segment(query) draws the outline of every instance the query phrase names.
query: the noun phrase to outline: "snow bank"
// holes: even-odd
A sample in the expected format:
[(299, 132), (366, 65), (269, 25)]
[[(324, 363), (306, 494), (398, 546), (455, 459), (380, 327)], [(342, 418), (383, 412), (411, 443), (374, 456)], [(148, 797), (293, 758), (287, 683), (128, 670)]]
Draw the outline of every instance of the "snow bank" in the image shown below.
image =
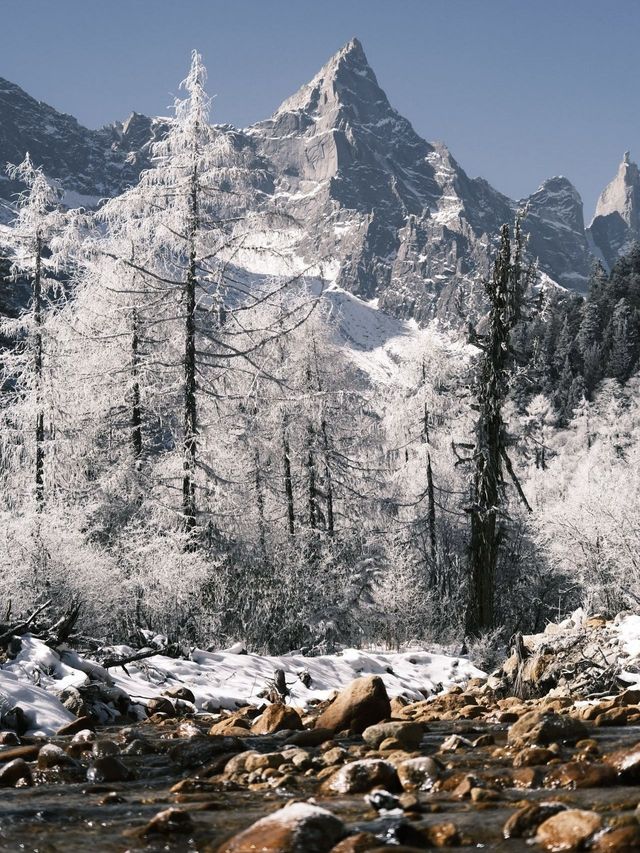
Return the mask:
[(20, 679), (18, 675), (5, 669), (0, 669), (0, 706), (3, 712), (8, 711), (19, 705), (24, 712), (30, 724), (28, 733), (32, 735), (50, 735), (54, 733), (64, 725), (75, 719), (74, 715), (65, 708), (55, 696), (45, 690), (30, 683), (25, 679)]
[[(348, 649), (339, 654), (311, 657), (297, 655), (267, 656), (239, 653), (238, 649), (215, 652), (194, 650), (188, 660), (170, 658), (159, 654), (123, 668), (104, 669), (72, 652), (64, 651), (59, 655), (39, 640), (27, 635), (22, 638), (22, 650), (15, 659), (0, 668), (5, 705), (20, 705), (33, 721), (32, 732), (50, 734), (73, 718), (53, 695), (68, 686), (81, 687), (93, 680), (104, 681), (119, 687), (142, 704), (173, 686), (184, 685), (193, 692), (198, 710), (216, 711), (220, 709), (232, 710), (246, 704), (259, 704), (265, 700), (259, 696), (277, 669), (284, 670), (293, 705), (306, 708), (314, 701), (325, 699), (361, 675), (380, 675), (390, 696), (402, 696), (410, 700), (419, 700), (483, 674), (464, 657), (455, 657), (418, 650), (399, 653), (380, 653)], [(124, 645), (114, 650), (123, 656), (134, 651)]]
[(325, 699), (359, 676), (376, 674), (382, 677), (390, 696), (403, 696), (411, 700), (418, 700), (456, 684), (463, 684), (471, 677), (480, 677), (484, 674), (464, 658), (456, 658), (422, 651), (384, 654), (347, 649), (340, 654), (311, 657), (287, 655), (277, 657), (235, 653), (227, 651), (214, 653), (194, 650), (190, 660), (175, 660), (159, 655), (128, 667), (129, 676), (120, 669), (110, 671), (115, 683), (134, 697), (147, 700), (173, 685), (184, 684), (194, 692), (197, 708), (211, 710), (222, 708), (230, 710), (245, 704), (260, 704), (263, 700), (258, 696), (278, 668), (284, 670), (292, 704), (306, 708), (312, 701)]

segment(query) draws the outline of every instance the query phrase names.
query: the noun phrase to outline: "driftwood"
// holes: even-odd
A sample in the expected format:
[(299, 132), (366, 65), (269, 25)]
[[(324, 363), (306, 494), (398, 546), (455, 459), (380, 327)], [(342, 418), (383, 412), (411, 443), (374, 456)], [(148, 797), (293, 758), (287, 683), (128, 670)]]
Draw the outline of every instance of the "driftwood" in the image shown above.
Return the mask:
[(158, 655), (167, 655), (176, 650), (175, 646), (171, 645), (164, 648), (154, 649), (148, 647), (141, 650), (130, 655), (118, 657), (108, 657), (101, 662), (101, 666), (106, 669), (118, 667), (126, 667), (126, 665)]
[(35, 619), (47, 608), (52, 604), (51, 600), (47, 600), (29, 615), (26, 619), (16, 622), (9, 626), (3, 625), (3, 631), (0, 635), (0, 648), (7, 648), (13, 637), (22, 635), (28, 633)]

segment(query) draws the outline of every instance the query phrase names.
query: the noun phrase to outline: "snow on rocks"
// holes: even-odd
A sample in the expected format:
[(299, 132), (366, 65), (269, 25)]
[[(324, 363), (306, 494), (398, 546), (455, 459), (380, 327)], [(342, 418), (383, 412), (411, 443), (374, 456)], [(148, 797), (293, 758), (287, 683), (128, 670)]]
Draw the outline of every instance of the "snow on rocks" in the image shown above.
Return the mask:
[(68, 723), (75, 719), (74, 715), (64, 707), (60, 701), (51, 693), (30, 683), (26, 674), (21, 679), (16, 673), (0, 668), (0, 702), (4, 710), (11, 710), (17, 706), (21, 708), (25, 714), (28, 725), (27, 733), (34, 735), (51, 735)]
[[(301, 655), (265, 656), (244, 653), (244, 648), (215, 652), (192, 650), (189, 660), (172, 658), (160, 654), (127, 665), (127, 669), (114, 667), (109, 670), (71, 650), (54, 651), (39, 639), (26, 635), (21, 638), (21, 649), (15, 658), (0, 667), (0, 686), (5, 712), (18, 705), (27, 713), (30, 733), (51, 734), (75, 718), (58, 697), (68, 705), (78, 704), (78, 693), (100, 722), (110, 722), (126, 711), (144, 716), (145, 705), (162, 697), (173, 703), (186, 694), (198, 711), (234, 710), (244, 705), (264, 705), (263, 690), (277, 670), (283, 670), (289, 694), (288, 703), (302, 710), (329, 698), (356, 680), (376, 679), (391, 697), (400, 697), (408, 701), (417, 701), (484, 674), (466, 659), (419, 651), (396, 653), (368, 652), (351, 649), (332, 655), (305, 657)], [(125, 656), (135, 651), (125, 645), (114, 648), (115, 654)]]

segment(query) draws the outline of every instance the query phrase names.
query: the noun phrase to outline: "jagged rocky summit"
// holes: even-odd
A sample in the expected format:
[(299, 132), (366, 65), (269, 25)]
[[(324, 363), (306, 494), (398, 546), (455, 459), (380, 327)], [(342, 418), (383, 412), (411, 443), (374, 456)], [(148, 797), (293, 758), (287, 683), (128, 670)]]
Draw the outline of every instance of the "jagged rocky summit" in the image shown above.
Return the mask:
[[(425, 321), (435, 316), (464, 321), (476, 314), (482, 303), (481, 277), (488, 274), (493, 240), (501, 224), (523, 209), (530, 250), (547, 276), (561, 286), (584, 292), (593, 254), (610, 263), (627, 244), (638, 221), (638, 169), (625, 160), (625, 170), (604, 193), (589, 233), (585, 230), (581, 197), (566, 177), (552, 177), (527, 199), (511, 200), (480, 178), (469, 178), (444, 144), (425, 142), (388, 102), (357, 38), (352, 40), (333, 56), (311, 81), (283, 102), (272, 117), (241, 131), (224, 125), (221, 132), (234, 134), (234, 146), (250, 150), (264, 175), (261, 184), (270, 204), (296, 218), (304, 236), (296, 251), (308, 263), (321, 262), (328, 278), (364, 299), (376, 298), (380, 307), (396, 315)], [(67, 204), (97, 204), (100, 198), (118, 193), (136, 180), (142, 168), (148, 168), (150, 145), (164, 133), (167, 120), (133, 114), (127, 121), (96, 130), (85, 129), (75, 120), (32, 98), (15, 85), (0, 79), (0, 162), (20, 160), (26, 151), (65, 187)], [(0, 196), (8, 199), (16, 188), (6, 179), (0, 181)]]

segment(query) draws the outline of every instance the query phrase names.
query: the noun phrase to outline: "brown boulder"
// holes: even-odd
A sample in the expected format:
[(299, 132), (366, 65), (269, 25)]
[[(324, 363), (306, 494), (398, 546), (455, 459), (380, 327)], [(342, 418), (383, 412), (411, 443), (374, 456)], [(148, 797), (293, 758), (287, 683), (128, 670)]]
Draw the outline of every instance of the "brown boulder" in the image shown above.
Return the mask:
[(429, 791), (441, 774), (441, 767), (433, 758), (426, 756), (421, 756), (400, 762), (397, 767), (397, 774), (403, 789), (408, 792), (415, 791)]
[(28, 764), (21, 758), (17, 758), (4, 765), (0, 771), (0, 787), (15, 787), (19, 781), (24, 780), (27, 785), (33, 785), (31, 771)]
[(595, 812), (577, 809), (570, 809), (558, 813), (544, 821), (538, 828), (536, 840), (546, 851), (571, 851), (579, 849), (602, 827), (602, 817)]
[(378, 676), (367, 676), (353, 681), (339, 693), (329, 706), (321, 713), (316, 722), (316, 727), (329, 729), (335, 732), (351, 729), (358, 733), (362, 733), (365, 729), (390, 717), (391, 713), (390, 701), (383, 680)]
[(379, 846), (380, 842), (376, 836), (366, 832), (359, 832), (344, 839), (331, 849), (330, 853), (366, 853)]
[(588, 731), (583, 723), (567, 715), (534, 711), (530, 711), (521, 716), (510, 728), (508, 734), (508, 742), (510, 746), (522, 747), (535, 744), (545, 745), (553, 742), (570, 741), (575, 741), (588, 736)]
[(217, 853), (283, 853), (329, 853), (330, 849), (346, 834), (343, 822), (328, 811), (317, 806), (301, 802), (294, 802), (258, 821), (220, 846)]
[(609, 829), (598, 834), (593, 840), (590, 847), (591, 853), (636, 853), (640, 848), (640, 828), (636, 825), (628, 825)]
[(270, 734), (285, 730), (299, 730), (303, 729), (303, 724), (299, 713), (293, 707), (282, 704), (271, 704), (265, 710), (261, 716), (253, 723), (251, 728), (252, 734)]

